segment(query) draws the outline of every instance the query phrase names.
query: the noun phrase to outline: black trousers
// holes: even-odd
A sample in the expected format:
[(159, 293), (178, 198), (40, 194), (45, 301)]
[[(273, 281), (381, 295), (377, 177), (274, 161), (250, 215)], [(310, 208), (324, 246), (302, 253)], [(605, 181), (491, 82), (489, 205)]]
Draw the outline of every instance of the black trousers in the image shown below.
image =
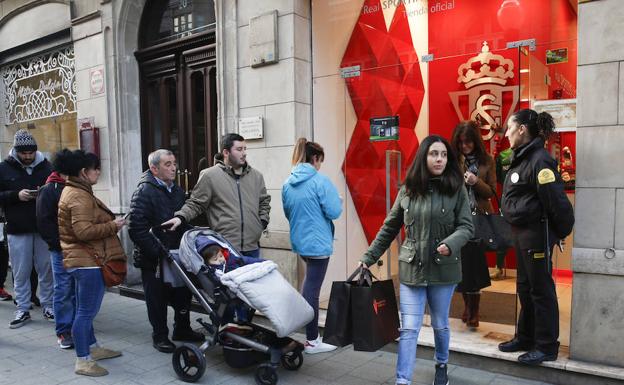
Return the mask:
[(153, 330), (152, 336), (154, 341), (160, 341), (168, 337), (167, 316), (167, 307), (169, 303), (174, 308), (174, 330), (184, 330), (190, 328), (190, 306), (192, 294), (186, 287), (182, 287), (174, 288), (163, 282), (162, 277), (156, 277), (156, 271), (153, 269), (141, 268), (142, 281), (148, 314), (148, 318)]
[(546, 260), (542, 251), (523, 250), (516, 247), (517, 263), (517, 290), (521, 306), (518, 322), (517, 335), (520, 341), (534, 345), (539, 350), (547, 354), (553, 354), (558, 352), (559, 322), (559, 313), (555, 285), (551, 275), (548, 271)]

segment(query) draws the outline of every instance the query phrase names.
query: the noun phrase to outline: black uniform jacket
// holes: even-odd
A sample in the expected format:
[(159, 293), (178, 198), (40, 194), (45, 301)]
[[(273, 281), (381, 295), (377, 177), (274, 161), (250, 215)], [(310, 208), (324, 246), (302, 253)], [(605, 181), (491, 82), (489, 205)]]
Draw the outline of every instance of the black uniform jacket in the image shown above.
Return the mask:
[(507, 221), (511, 224), (517, 247), (524, 249), (543, 250), (545, 246), (545, 217), (549, 222), (549, 240), (550, 246), (570, 233), (574, 223), (573, 208), (565, 193), (563, 183), (557, 169), (557, 163), (544, 148), (544, 139), (536, 138), (530, 142), (514, 150), (512, 161), (504, 183), (502, 199), (502, 212)]
[(11, 156), (10, 156), (0, 163), (0, 202), (3, 206), (7, 223), (7, 234), (15, 234), (34, 233), (38, 232), (36, 218), (36, 200), (25, 201), (21, 201), (18, 195), (20, 190), (25, 189), (29, 189), (34, 190), (45, 184), (46, 180), (52, 171), (52, 165), (45, 159), (39, 163), (33, 168), (33, 172), (29, 175), (19, 162)]
[(36, 203), (37, 223), (39, 233), (46, 242), (50, 250), (57, 251), (61, 251), (59, 235), (58, 214), (58, 205), (62, 191), (65, 186), (65, 181), (56, 173), (52, 173), (48, 179), (46, 185), (41, 188), (37, 197)]
[[(130, 237), (136, 246), (133, 254), (135, 266), (141, 268), (155, 269), (159, 260), (163, 255), (155, 239), (149, 232), (150, 228), (159, 225), (173, 217), (175, 212), (181, 208), (185, 201), (185, 193), (178, 185), (174, 184), (169, 192), (166, 187), (160, 185), (148, 169), (143, 175), (132, 197), (130, 210), (128, 230)], [(178, 249), (183, 230), (181, 225), (178, 231), (173, 232), (159, 233), (165, 237), (161, 238), (168, 249)]]

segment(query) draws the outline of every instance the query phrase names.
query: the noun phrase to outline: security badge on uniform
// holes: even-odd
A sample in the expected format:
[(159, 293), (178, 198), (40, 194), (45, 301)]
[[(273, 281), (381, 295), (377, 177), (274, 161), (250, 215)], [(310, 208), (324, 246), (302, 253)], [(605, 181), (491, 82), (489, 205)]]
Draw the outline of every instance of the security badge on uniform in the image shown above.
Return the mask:
[(554, 172), (551, 169), (545, 168), (538, 173), (538, 183), (541, 185), (554, 182), (556, 180)]

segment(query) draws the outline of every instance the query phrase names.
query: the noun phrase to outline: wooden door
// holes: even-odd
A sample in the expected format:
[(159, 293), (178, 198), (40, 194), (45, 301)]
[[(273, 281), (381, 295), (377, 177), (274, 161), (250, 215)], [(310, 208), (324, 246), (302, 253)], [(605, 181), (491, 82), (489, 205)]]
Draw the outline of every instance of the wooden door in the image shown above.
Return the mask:
[(197, 180), (200, 169), (212, 165), (212, 160), (218, 148), (216, 86), (216, 61), (214, 40), (198, 37), (137, 52), (140, 65), (141, 79), (141, 131), (144, 168), (147, 168), (147, 155), (156, 149), (163, 148), (171, 150), (176, 157), (178, 164), (178, 183), (189, 195)]

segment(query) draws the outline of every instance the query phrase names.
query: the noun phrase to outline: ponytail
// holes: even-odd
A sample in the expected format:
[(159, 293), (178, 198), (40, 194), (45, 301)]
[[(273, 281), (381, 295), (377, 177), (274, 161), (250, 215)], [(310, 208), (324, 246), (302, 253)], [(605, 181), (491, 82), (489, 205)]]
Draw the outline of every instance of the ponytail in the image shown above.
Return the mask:
[(531, 138), (540, 137), (546, 141), (555, 131), (555, 125), (552, 117), (549, 113), (545, 112), (538, 113), (531, 109), (523, 109), (513, 114), (514, 120), (520, 125), (525, 125), (528, 129)]
[(296, 143), (295, 146), (291, 162), (293, 166), (297, 165), (297, 164), (305, 162), (305, 149), (307, 141), (307, 139), (305, 138), (299, 138)]
[(552, 117), (549, 113), (545, 112), (540, 112), (537, 116), (536, 122), (538, 130), (539, 135), (546, 141), (555, 131), (555, 126), (554, 121)]
[(305, 138), (299, 138), (296, 142), (291, 162), (293, 166), (294, 166), (300, 163), (313, 163), (313, 157), (316, 156), (323, 161), (324, 157), (324, 152), (323, 147), (318, 144), (314, 142), (310, 142)]

